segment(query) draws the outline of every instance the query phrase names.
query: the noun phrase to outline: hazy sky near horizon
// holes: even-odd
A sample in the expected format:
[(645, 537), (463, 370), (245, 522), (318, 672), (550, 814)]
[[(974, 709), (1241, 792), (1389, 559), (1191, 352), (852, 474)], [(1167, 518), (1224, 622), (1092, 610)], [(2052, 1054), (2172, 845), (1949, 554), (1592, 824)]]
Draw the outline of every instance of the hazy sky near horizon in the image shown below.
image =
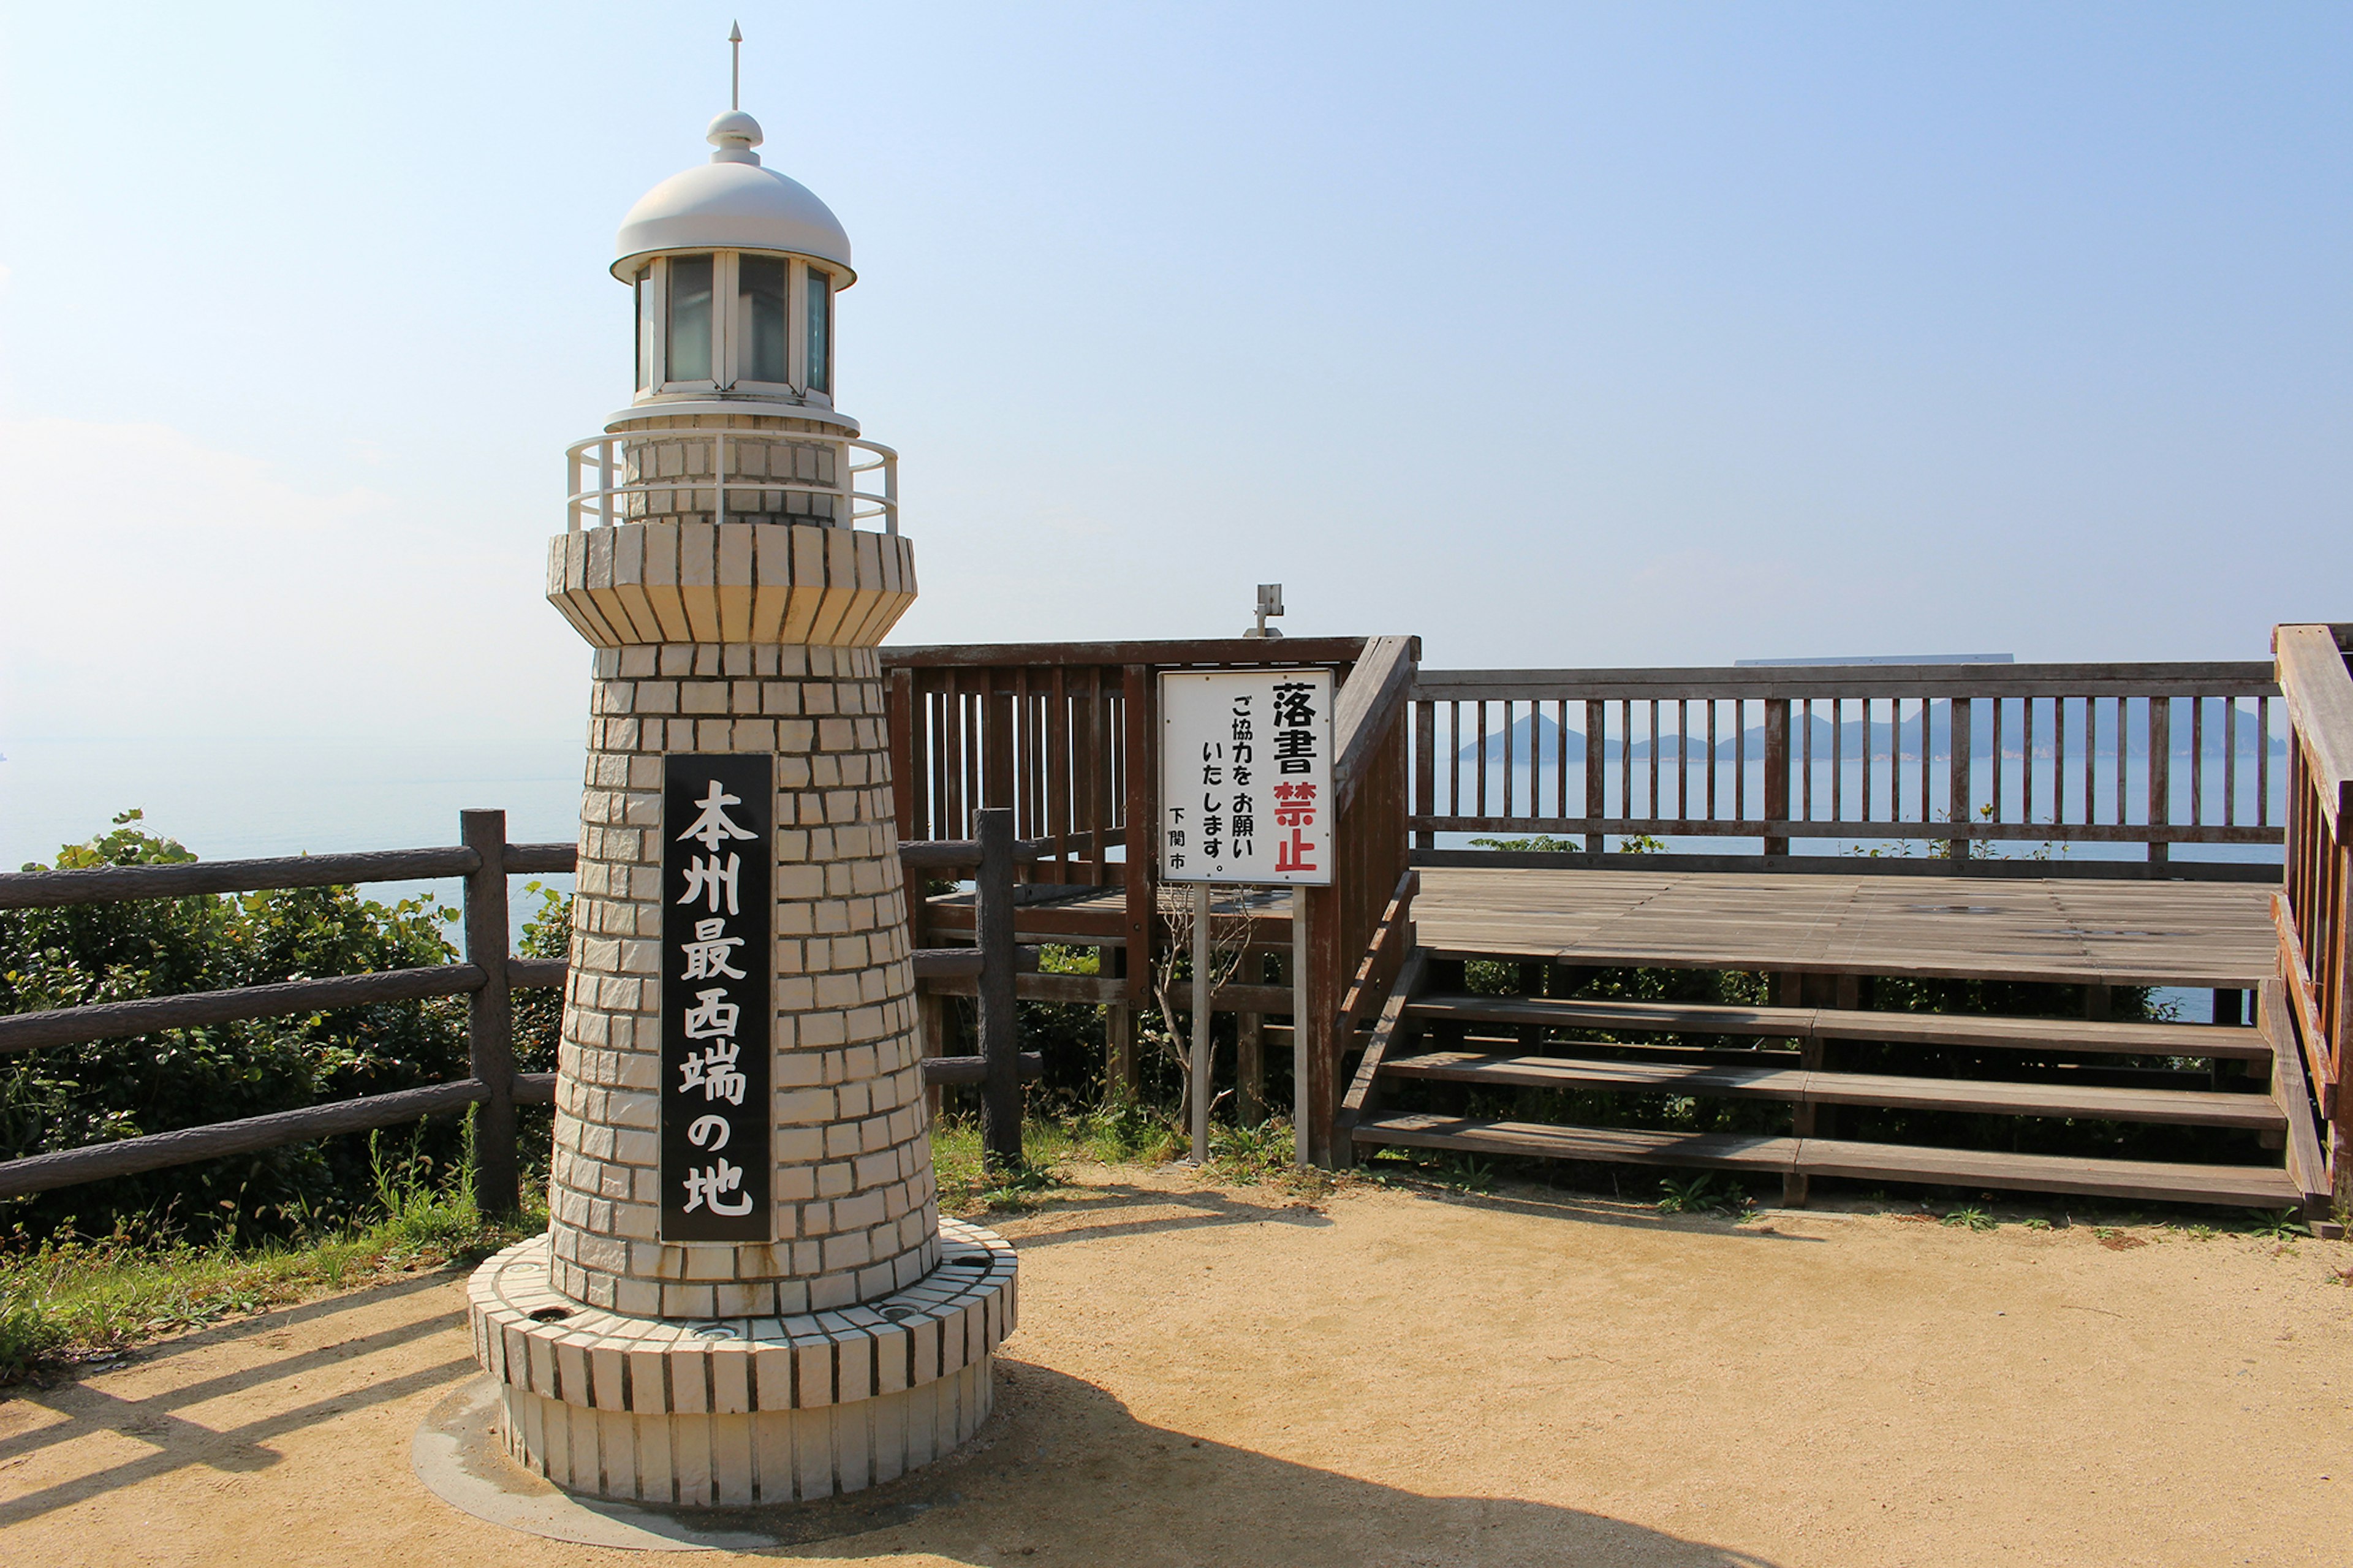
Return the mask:
[(57, 6), (5, 1), (0, 44), (0, 735), (578, 735), (586, 653), (542, 597), (544, 540), (562, 529), (562, 450), (628, 400), (628, 296), (605, 271), (619, 216), (651, 184), (708, 155), (702, 128), (725, 104), (727, 23), (743, 20), (744, 104), (766, 127), (765, 159), (825, 197), (851, 234), (861, 279), (840, 303), (839, 403), (896, 447), (924, 595), (894, 641), (1223, 635), (1245, 625), (1256, 582), (1285, 584), (1293, 632), (1419, 632), (1436, 666), (1679, 664), (1763, 657), (2003, 651), (2026, 658), (2262, 658), (2274, 620), (2352, 617), (2353, 9), (2335, 5), (766, 5)]

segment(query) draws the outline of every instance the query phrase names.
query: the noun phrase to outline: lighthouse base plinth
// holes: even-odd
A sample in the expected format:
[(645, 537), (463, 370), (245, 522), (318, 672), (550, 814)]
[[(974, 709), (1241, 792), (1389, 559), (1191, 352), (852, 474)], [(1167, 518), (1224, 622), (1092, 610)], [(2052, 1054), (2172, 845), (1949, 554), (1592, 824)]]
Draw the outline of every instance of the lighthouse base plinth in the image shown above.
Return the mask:
[(1017, 1265), (1010, 1245), (985, 1228), (941, 1220), (942, 1264), (915, 1284), (868, 1303), (809, 1315), (699, 1320), (634, 1318), (580, 1305), (550, 1284), (548, 1237), (533, 1237), (491, 1258), (471, 1278), (469, 1313), (476, 1355), (499, 1384), (504, 1445), (516, 1460), (566, 1490), (613, 1500), (679, 1506), (737, 1506), (819, 1499), (881, 1483), (947, 1454), (976, 1432), (991, 1410), (993, 1351), (1015, 1324)]

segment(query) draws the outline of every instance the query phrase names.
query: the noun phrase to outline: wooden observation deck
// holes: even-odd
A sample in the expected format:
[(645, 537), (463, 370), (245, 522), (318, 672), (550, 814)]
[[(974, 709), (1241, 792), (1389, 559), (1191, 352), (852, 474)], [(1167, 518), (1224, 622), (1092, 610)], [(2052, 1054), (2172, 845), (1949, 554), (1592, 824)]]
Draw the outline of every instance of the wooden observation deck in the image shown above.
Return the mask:
[[(1099, 973), (1022, 975), (1020, 995), (1104, 1006), (1111, 1076), (1134, 1081), (1133, 1016), (1154, 1002), (1151, 956), (1166, 942), (1148, 847), (1129, 826), (1156, 820), (1156, 671), (1221, 665), (1325, 665), (1339, 676), (1340, 877), (1310, 892), (1307, 1149), (1332, 1165), (1394, 1146), (1779, 1173), (1792, 1202), (1819, 1176), (2299, 1209), (2323, 1226), (2344, 1195), (2337, 1050), (2346, 890), (2336, 813), (2353, 809), (2353, 688), (2332, 628), (2287, 627), (2278, 664), (1848, 667), (1795, 669), (1420, 671), (1409, 637), (885, 650), (902, 837), (962, 838), (976, 805), (1010, 805), (1041, 859), (1015, 919), (1018, 940), (1095, 947)], [(1254, 961), (1212, 1003), (1237, 1018), (1235, 1070), (1244, 1115), (1262, 1114), (1268, 1040), (1291, 1043), (1291, 986), (1259, 983)], [(1630, 999), (1610, 977), (1677, 971), (1765, 977), (1769, 1003)], [(1878, 1000), (1892, 985), (1958, 980), (2013, 988), (2010, 1013), (1937, 1013)], [(2123, 987), (2179, 987), (2215, 996), (2212, 1024), (2108, 1018), (2111, 994)], [(1237, 889), (1219, 908), (1249, 922), (1252, 961), (1289, 958), (1291, 895)], [(1745, 1102), (1763, 1130), (1677, 1130), (1640, 1107)], [(923, 900), (919, 943), (969, 940), (967, 895)], [(2189, 1158), (2133, 1158), (2133, 1128), (2198, 1129)], [(2040, 1128), (2090, 1124), (2084, 1152), (2039, 1152)], [(1837, 1136), (1841, 1122), (1907, 1128), (1902, 1140)]]

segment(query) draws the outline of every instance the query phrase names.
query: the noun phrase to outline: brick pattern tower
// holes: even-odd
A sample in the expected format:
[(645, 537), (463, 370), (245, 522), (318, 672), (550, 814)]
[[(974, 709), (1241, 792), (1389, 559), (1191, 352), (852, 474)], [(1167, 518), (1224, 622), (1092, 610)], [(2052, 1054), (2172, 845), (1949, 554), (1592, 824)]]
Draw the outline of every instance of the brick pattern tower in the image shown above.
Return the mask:
[[(656, 187), (628, 216), (614, 269), (637, 293), (638, 399), (575, 449), (573, 529), (551, 543), (549, 599), (596, 649), (546, 1234), (498, 1255), (474, 1276), (470, 1308), (478, 1357), (500, 1383), (509, 1451), (561, 1487), (610, 1498), (690, 1505), (780, 1502), (859, 1489), (948, 1451), (987, 1415), (993, 1349), (1013, 1325), (1015, 1259), (1001, 1239), (937, 1216), (876, 645), (915, 597), (913, 552), (897, 531), (893, 457), (830, 406), (833, 295), (851, 281), (847, 237), (818, 198), (757, 163), (758, 126), (734, 111), (712, 122), (713, 162)], [(759, 778), (763, 802), (723, 792), (719, 776)], [(880, 494), (853, 489), (850, 476), (881, 467)], [(741, 839), (761, 858), (748, 878), (732, 850)], [(748, 917), (736, 901), (744, 887), (765, 889)]]

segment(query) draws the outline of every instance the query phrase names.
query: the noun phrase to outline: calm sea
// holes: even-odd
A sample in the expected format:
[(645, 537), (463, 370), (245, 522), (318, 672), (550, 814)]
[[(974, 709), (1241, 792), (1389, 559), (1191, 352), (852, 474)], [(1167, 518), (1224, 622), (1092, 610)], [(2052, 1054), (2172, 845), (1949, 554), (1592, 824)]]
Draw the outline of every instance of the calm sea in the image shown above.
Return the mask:
[[(235, 740), (0, 739), (0, 868), (52, 862), (60, 844), (82, 841), (107, 829), (117, 813), (141, 808), (149, 830), (180, 840), (204, 860), (448, 845), (457, 841), (460, 809), (493, 806), (506, 810), (511, 842), (575, 840), (585, 752), (579, 743), (556, 741), (445, 742), (305, 741), (271, 738)], [(427, 889), (454, 900), (458, 883), (373, 884), (373, 897), (407, 896)], [(539, 879), (568, 891), (568, 877)]]

